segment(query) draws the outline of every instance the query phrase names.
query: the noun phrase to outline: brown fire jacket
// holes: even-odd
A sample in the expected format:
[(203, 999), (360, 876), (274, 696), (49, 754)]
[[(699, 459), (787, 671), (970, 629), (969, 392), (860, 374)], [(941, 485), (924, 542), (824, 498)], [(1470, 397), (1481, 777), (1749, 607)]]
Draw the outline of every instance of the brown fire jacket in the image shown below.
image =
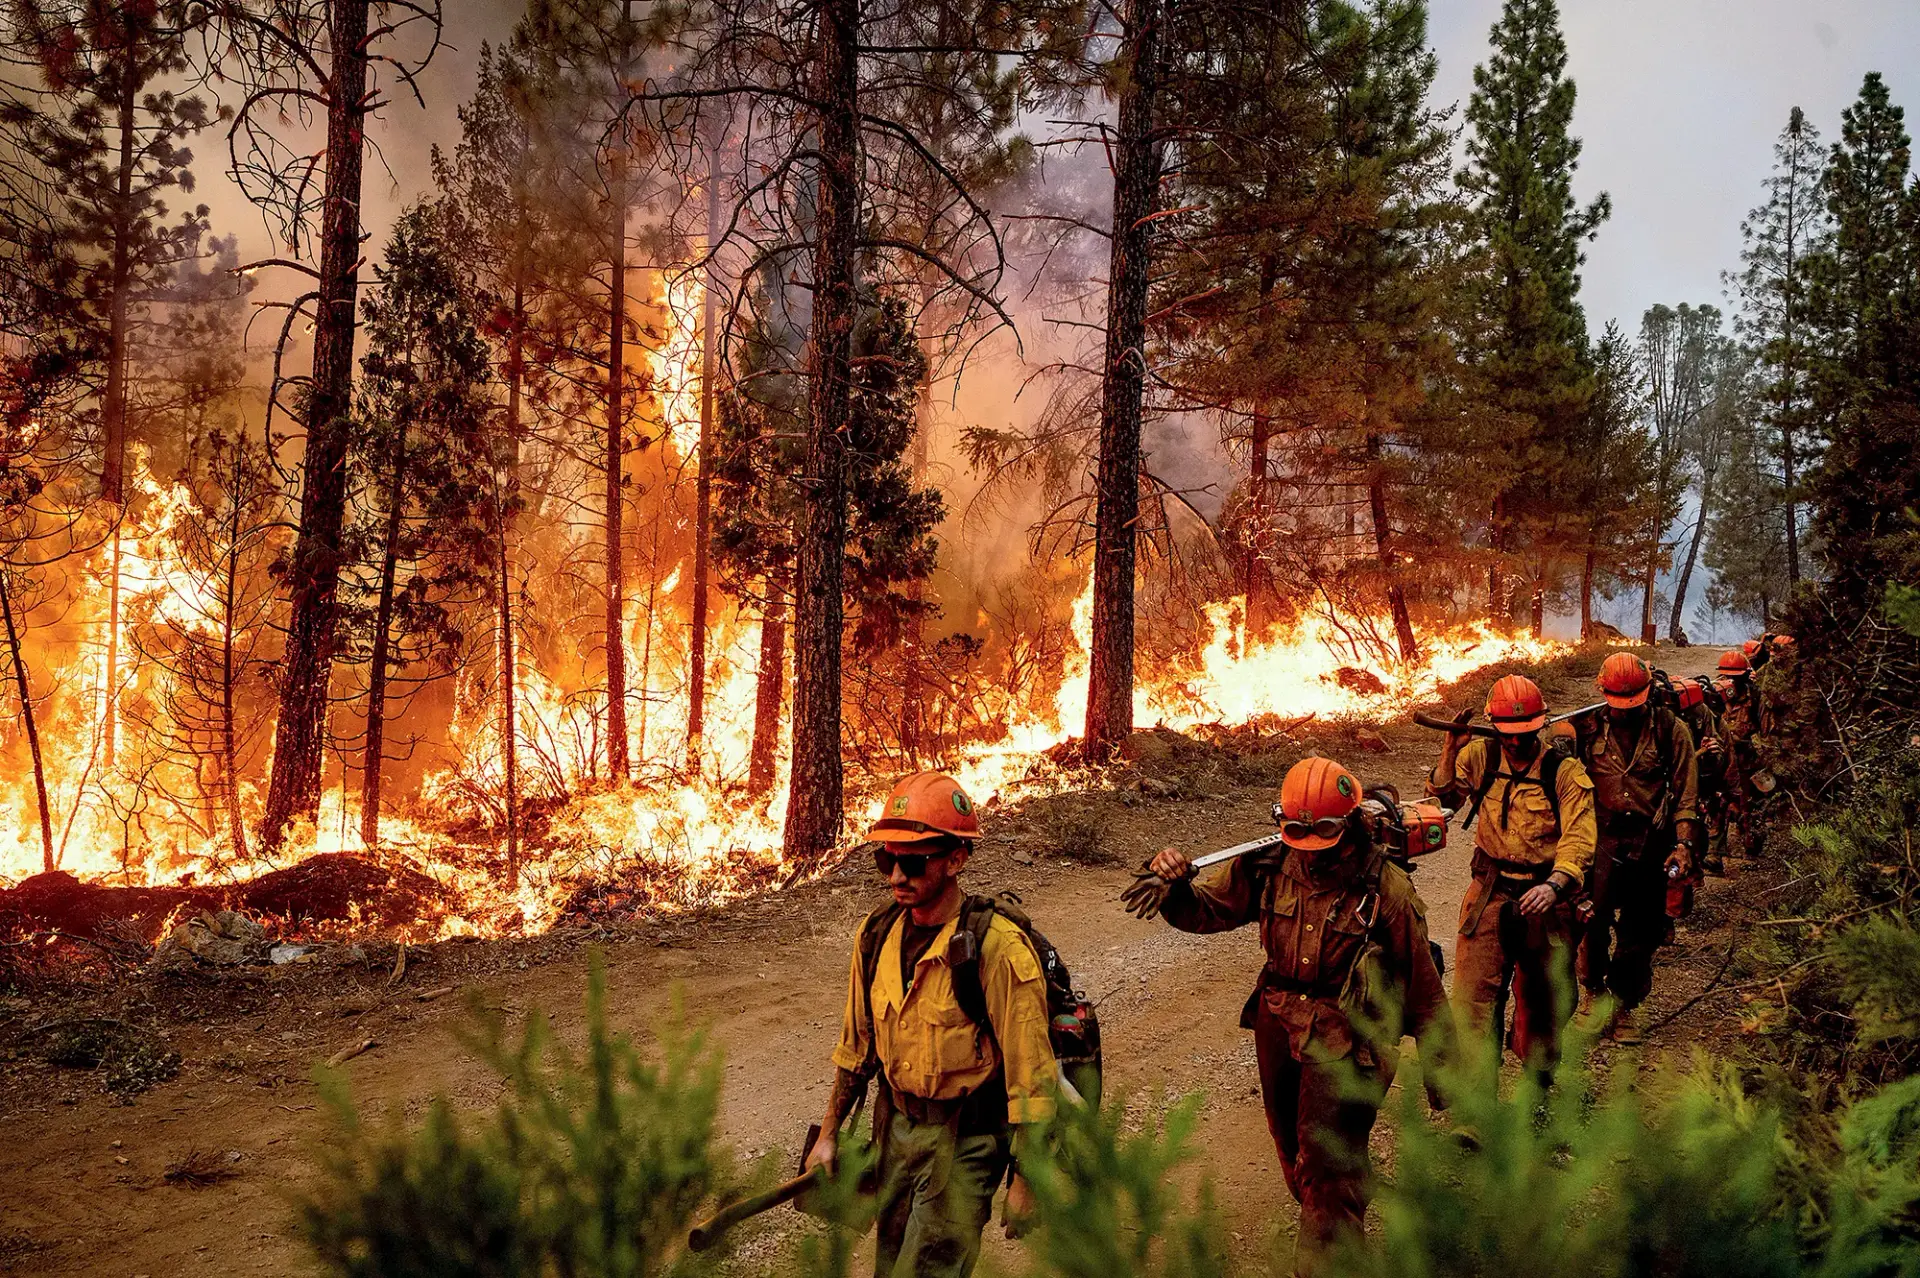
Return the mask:
[[(1340, 997), (1369, 934), (1381, 948), (1380, 963), (1400, 1007), (1403, 1033), (1422, 1038), (1448, 1014), (1445, 995), (1429, 946), (1423, 906), (1406, 872), (1391, 864), (1382, 864), (1376, 889), (1358, 865), (1343, 864), (1327, 877), (1311, 874), (1298, 854), (1287, 854), (1277, 867), (1245, 856), (1203, 878), (1174, 885), (1161, 913), (1175, 928), (1192, 933), (1220, 933), (1257, 921), (1268, 962), (1241, 1020), (1250, 1029), (1261, 1002), (1286, 1031), (1291, 1054), (1300, 1061), (1331, 1061), (1358, 1053), (1359, 1063), (1367, 1065), (1398, 1047), (1398, 1042), (1372, 1044), (1351, 1021)], [(1371, 928), (1361, 911), (1372, 911)]]
[(1664, 805), (1668, 822), (1699, 819), (1698, 780), (1695, 746), (1690, 729), (1671, 711), (1655, 708), (1648, 716), (1630, 753), (1625, 747), (1619, 727), (1605, 714), (1598, 715), (1591, 733), (1581, 735), (1580, 752), (1594, 786), (1594, 799), (1603, 825), (1610, 816), (1629, 813), (1648, 818), (1658, 817)]

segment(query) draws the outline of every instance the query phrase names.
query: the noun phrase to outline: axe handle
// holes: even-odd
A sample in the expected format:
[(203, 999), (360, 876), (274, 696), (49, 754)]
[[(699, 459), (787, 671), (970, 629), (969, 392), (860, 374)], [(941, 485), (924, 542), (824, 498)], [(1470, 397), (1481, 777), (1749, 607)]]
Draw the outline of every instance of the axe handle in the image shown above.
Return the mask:
[(817, 1184), (820, 1178), (820, 1170), (816, 1168), (760, 1194), (726, 1206), (705, 1222), (694, 1227), (689, 1233), (688, 1246), (694, 1252), (705, 1252), (729, 1229), (745, 1220), (793, 1200)]
[(1449, 719), (1445, 719), (1422, 712), (1415, 712), (1412, 717), (1415, 724), (1422, 727), (1452, 733), (1459, 733), (1493, 739), (1497, 739), (1499, 735), (1497, 731), (1489, 726), (1473, 724), (1461, 724)]

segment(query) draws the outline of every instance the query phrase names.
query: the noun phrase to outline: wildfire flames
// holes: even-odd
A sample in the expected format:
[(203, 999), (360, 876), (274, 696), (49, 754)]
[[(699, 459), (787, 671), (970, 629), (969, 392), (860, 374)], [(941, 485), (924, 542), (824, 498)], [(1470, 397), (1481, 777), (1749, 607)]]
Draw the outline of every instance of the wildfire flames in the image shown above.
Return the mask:
[[(411, 799), (383, 811), (377, 860), (396, 861), (437, 882), (457, 905), (434, 920), (438, 934), (536, 932), (565, 917), (594, 886), (645, 881), (644, 905), (669, 909), (715, 901), (768, 882), (778, 874), (785, 789), (752, 797), (745, 787), (756, 695), (759, 621), (723, 602), (710, 627), (706, 728), (698, 773), (686, 772), (686, 625), (679, 587), (691, 564), (663, 562), (630, 606), (627, 665), (639, 702), (630, 713), (639, 763), (632, 785), (609, 789), (597, 767), (596, 704), (571, 671), (552, 667), (531, 644), (515, 648), (516, 756), (525, 794), (544, 804), (511, 887), (501, 871), (503, 769), (498, 701), (479, 675), (457, 687), (447, 741)], [(205, 795), (231, 784), (250, 830), (259, 818), (265, 771), (224, 777), (216, 758), (182, 772), (142, 746), (148, 736), (180, 731), (164, 717), (171, 670), (128, 637), (147, 629), (204, 632), (223, 607), (215, 584), (182, 568), (177, 542), (198, 514), (189, 491), (142, 474), (142, 494), (120, 530), (88, 557), (63, 615), (39, 646), (34, 681), (57, 869), (113, 885), (226, 884), (271, 868), (209, 817)], [(1277, 632), (1248, 636), (1237, 600), (1207, 606), (1202, 643), (1186, 658), (1140, 675), (1135, 722), (1181, 730), (1275, 719), (1385, 717), (1432, 696), (1439, 686), (1483, 665), (1548, 656), (1561, 645), (1499, 635), (1484, 626), (1421, 636), (1419, 661), (1400, 665), (1377, 639), (1385, 621), (1308, 612)], [(1075, 733), (1084, 716), (1092, 604), (1089, 580), (1062, 623), (1072, 634), (1050, 692), (1023, 702), (1004, 696), (992, 736), (925, 762), (951, 769), (980, 801), (1064, 783), (1045, 753)], [(672, 282), (660, 310), (666, 335), (649, 352), (666, 464), (686, 467), (696, 454), (700, 401), (699, 285), (690, 275)], [(0, 826), (0, 884), (15, 883), (44, 868), (38, 804), (17, 721), (9, 727), (7, 776), (0, 792), (14, 816)], [(358, 801), (335, 768), (318, 817), (275, 857), (279, 866), (322, 851), (362, 853)], [(849, 777), (850, 834), (886, 777)], [(108, 637), (117, 574), (118, 634)]]

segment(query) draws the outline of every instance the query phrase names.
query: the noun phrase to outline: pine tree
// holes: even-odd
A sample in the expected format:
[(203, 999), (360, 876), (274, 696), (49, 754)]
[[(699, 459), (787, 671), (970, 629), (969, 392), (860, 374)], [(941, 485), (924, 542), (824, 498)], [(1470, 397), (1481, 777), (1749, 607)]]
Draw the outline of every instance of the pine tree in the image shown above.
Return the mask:
[(1623, 585), (1636, 577), (1644, 562), (1649, 522), (1640, 514), (1653, 499), (1658, 467), (1656, 443), (1644, 427), (1645, 379), (1633, 344), (1616, 324), (1610, 323), (1595, 346), (1593, 360), (1595, 383), (1577, 438), (1576, 455), (1582, 459), (1572, 500), (1586, 521), (1579, 594), (1582, 638), (1594, 637), (1593, 597), (1597, 590), (1611, 597), (1614, 585)]
[(1118, 748), (1132, 735), (1135, 638), (1134, 621), (1142, 425), (1148, 376), (1146, 338), (1149, 287), (1160, 193), (1164, 130), (1155, 120), (1172, 52), (1167, 28), (1177, 0), (1129, 0), (1124, 20), (1124, 38), (1116, 66), (1119, 82), (1116, 130), (1112, 145), (1114, 176), (1106, 316), (1096, 481), (1091, 645), (1084, 742), (1091, 758)]
[(1815, 304), (1822, 327), (1822, 359), (1817, 372), (1818, 401), (1828, 416), (1829, 446), (1807, 487), (1828, 576), (1824, 596), (1845, 617), (1879, 606), (1887, 581), (1910, 581), (1920, 569), (1920, 530), (1893, 513), (1920, 504), (1920, 304), (1920, 197), (1909, 184), (1910, 145), (1901, 108), (1892, 103), (1881, 76), (1869, 74), (1857, 102), (1844, 113), (1841, 139), (1833, 146), (1825, 183), (1834, 230), (1831, 250), (1814, 264)]
[[(238, 80), (247, 95), (233, 125), (233, 175), (247, 196), (272, 214), (296, 259), (314, 249), (313, 287), (287, 308), (279, 342), (282, 354), (299, 315), (312, 318), (313, 346), (310, 375), (300, 383), (277, 370), (269, 405), (298, 385), (295, 409), (304, 426), (299, 533), (285, 577), (290, 606), (272, 769), (260, 836), (268, 851), (278, 851), (293, 820), (318, 812), (338, 619), (337, 596), (347, 522), (346, 457), (353, 430), (353, 371), (362, 242), (362, 183), (369, 123), (384, 99), (370, 88), (376, 63), (412, 84), (440, 45), (441, 10), (412, 4), (372, 24), (373, 0), (207, 0), (208, 30), (222, 42), (222, 71)], [(283, 136), (293, 122), (291, 103), (325, 118), (325, 145), (317, 154)]]
[(361, 838), (369, 849), (378, 845), (387, 731), (397, 684), (419, 685), (403, 677), (412, 670), (445, 673), (463, 640), (448, 604), (460, 596), (481, 591), (491, 579), (500, 511), (493, 506), (498, 440), (490, 431), (489, 358), (433, 210), (417, 205), (401, 217), (376, 270), (377, 288), (363, 304), (368, 343), (354, 449), (349, 454), (350, 476), (361, 497), (363, 564), (372, 580), (357, 582), (366, 620), (368, 683), (362, 771)]
[[(1584, 315), (1578, 300), (1583, 242), (1593, 237), (1612, 209), (1605, 193), (1582, 209), (1571, 190), (1582, 144), (1570, 134), (1577, 87), (1565, 74), (1567, 53), (1554, 0), (1504, 0), (1502, 15), (1492, 30), (1493, 54), (1474, 73), (1474, 90), (1467, 108), (1467, 165), (1459, 176), (1488, 259), (1476, 284), (1477, 358), (1490, 395), (1486, 452), (1506, 473), (1488, 517), (1488, 542), (1498, 561), (1526, 561), (1531, 582), (1531, 614), (1536, 630), (1543, 622), (1544, 592), (1557, 563), (1580, 534), (1567, 528), (1562, 487), (1569, 481), (1570, 443), (1593, 390)], [(1498, 565), (1488, 581), (1494, 615), (1509, 611)]]
[(170, 223), (167, 196), (194, 189), (188, 140), (214, 120), (205, 99), (172, 87), (187, 69), (188, 11), (180, 4), (28, 0), (13, 10), (20, 37), (35, 61), (45, 97), (37, 103), (19, 95), (0, 110), (57, 184), (61, 195), (64, 232), (78, 259), (74, 286), (82, 323), (92, 329), (100, 442), (100, 494), (112, 525), (101, 743), (104, 765), (113, 768), (118, 741), (122, 674), (121, 522), (126, 496), (130, 386), (134, 349), (173, 270), (199, 251), (208, 218), (206, 205), (191, 207)]
[(1697, 492), (1697, 514), (1675, 579), (1668, 634), (1675, 643), (1683, 641), (1682, 622), (1693, 573), (1718, 502), (1722, 499), (1721, 488), (1730, 444), (1737, 434), (1755, 434), (1750, 424), (1759, 412), (1752, 357), (1740, 345), (1716, 332), (1709, 340), (1704, 377), (1707, 383), (1706, 404), (1683, 440)]
[[(739, 597), (760, 600), (762, 632), (761, 663), (748, 785), (757, 794), (771, 788), (780, 717), (787, 610), (798, 564), (801, 513), (815, 500), (796, 479), (808, 407), (798, 376), (803, 338), (778, 288), (761, 289), (754, 321), (737, 346), (735, 385), (721, 400), (715, 464), (714, 560), (722, 581)], [(898, 642), (915, 618), (932, 607), (917, 588), (932, 571), (938, 554), (934, 533), (945, 513), (938, 490), (918, 486), (906, 457), (916, 428), (923, 357), (909, 323), (906, 305), (896, 298), (875, 299), (868, 293), (852, 341), (856, 359), (850, 424), (842, 583), (843, 605), (857, 621), (849, 637), (855, 652), (869, 655)]]
[(608, 781), (618, 786), (628, 781), (631, 769), (626, 641), (625, 509), (627, 502), (626, 454), (653, 442), (645, 436), (630, 441), (640, 379), (633, 365), (640, 353), (632, 310), (639, 267), (634, 260), (635, 217), (646, 190), (644, 164), (654, 144), (632, 102), (632, 85), (641, 75), (644, 55), (659, 43), (670, 16), (665, 6), (637, 5), (634, 0), (533, 0), (513, 34), (512, 53), (527, 79), (516, 91), (543, 116), (541, 165), (561, 205), (577, 258), (575, 293), (583, 328), (575, 351), (599, 346), (589, 363), (600, 401), (594, 415), (601, 419), (604, 621), (603, 643), (607, 686), (606, 755)]
[(498, 719), (507, 886), (518, 883), (520, 818), (518, 658), (524, 639), (525, 590), (515, 588), (533, 569), (521, 544), (539, 530), (522, 530), (523, 466), (537, 477), (552, 471), (551, 458), (572, 451), (567, 442), (543, 439), (542, 419), (565, 419), (563, 388), (573, 382), (572, 329), (565, 321), (565, 286), (576, 274), (566, 201), (554, 195), (552, 152), (542, 136), (548, 122), (537, 75), (508, 50), (483, 45), (474, 93), (459, 111), (463, 134), (451, 154), (434, 151), (434, 166), (444, 238), (474, 289), (479, 326), (494, 350), (494, 379), (504, 392), (499, 424), (500, 469), (494, 479), (494, 505), (501, 513), (491, 593), (495, 609)]
[(1714, 575), (1718, 607), (1762, 630), (1771, 627), (1789, 591), (1784, 520), (1785, 492), (1762, 420), (1757, 417), (1738, 424), (1730, 437), (1721, 494), (1710, 516), (1703, 560)]
[(1644, 511), (1648, 526), (1646, 534), (1641, 625), (1641, 641), (1650, 643), (1657, 632), (1654, 614), (1658, 572), (1672, 561), (1673, 544), (1667, 537), (1683, 506), (1692, 482), (1688, 448), (1712, 395), (1712, 372), (1720, 339), (1721, 313), (1714, 307), (1683, 304), (1676, 308), (1660, 304), (1648, 309), (1641, 320), (1640, 361), (1647, 383), (1647, 407), (1653, 450), (1653, 487)]
[(1801, 579), (1797, 486), (1810, 453), (1815, 432), (1811, 373), (1815, 355), (1809, 294), (1809, 267), (1829, 251), (1830, 224), (1823, 200), (1824, 168), (1817, 131), (1796, 105), (1775, 146), (1775, 168), (1766, 183), (1767, 200), (1742, 223), (1742, 269), (1727, 281), (1736, 288), (1743, 307), (1736, 323), (1742, 339), (1756, 351), (1766, 377), (1762, 392), (1769, 429), (1784, 472), (1780, 496), (1783, 503), (1786, 575), (1789, 588)]

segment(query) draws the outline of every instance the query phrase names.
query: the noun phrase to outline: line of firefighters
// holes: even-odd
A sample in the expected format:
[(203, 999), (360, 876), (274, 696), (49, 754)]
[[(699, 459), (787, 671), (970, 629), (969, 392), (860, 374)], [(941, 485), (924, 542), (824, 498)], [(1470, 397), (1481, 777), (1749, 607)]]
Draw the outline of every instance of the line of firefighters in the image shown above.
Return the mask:
[[(1287, 773), (1275, 811), (1279, 837), (1203, 877), (1173, 848), (1154, 855), (1128, 906), (1194, 934), (1258, 924), (1266, 962), (1240, 1022), (1253, 1032), (1265, 1111), (1289, 1189), (1302, 1208), (1296, 1266), (1309, 1273), (1334, 1241), (1361, 1231), (1372, 1176), (1366, 1147), (1404, 1035), (1440, 1056), (1458, 1048), (1462, 1029), (1550, 1082), (1579, 989), (1580, 1013), (1606, 1017), (1603, 1032), (1622, 1044), (1640, 1042), (1655, 958), (1702, 873), (1720, 873), (1725, 854), (1756, 854), (1755, 804), (1768, 783), (1755, 751), (1762, 718), (1754, 671), (1791, 643), (1773, 636), (1721, 657), (1718, 681), (1670, 679), (1629, 652), (1608, 656), (1597, 677), (1604, 702), (1553, 722), (1536, 683), (1514, 673), (1492, 685), (1481, 727), (1467, 710), (1454, 719), (1426, 788), (1475, 828), (1472, 875), (1459, 915), (1451, 1005), (1404, 852), (1382, 838), (1382, 811), (1350, 771), (1328, 758), (1305, 758)], [(879, 1278), (964, 1278), (973, 1268), (998, 1187), (1007, 1182), (1003, 1223), (1015, 1236), (1034, 1207), (1017, 1155), (1072, 1090), (1064, 1065), (1098, 1063), (1097, 1031), (1052, 948), (1016, 907), (963, 892), (958, 880), (981, 830), (971, 800), (950, 777), (922, 772), (896, 785), (868, 835), (894, 900), (864, 921), (854, 949), (830, 1101), (805, 1169), (834, 1165), (840, 1133), (874, 1081)]]

